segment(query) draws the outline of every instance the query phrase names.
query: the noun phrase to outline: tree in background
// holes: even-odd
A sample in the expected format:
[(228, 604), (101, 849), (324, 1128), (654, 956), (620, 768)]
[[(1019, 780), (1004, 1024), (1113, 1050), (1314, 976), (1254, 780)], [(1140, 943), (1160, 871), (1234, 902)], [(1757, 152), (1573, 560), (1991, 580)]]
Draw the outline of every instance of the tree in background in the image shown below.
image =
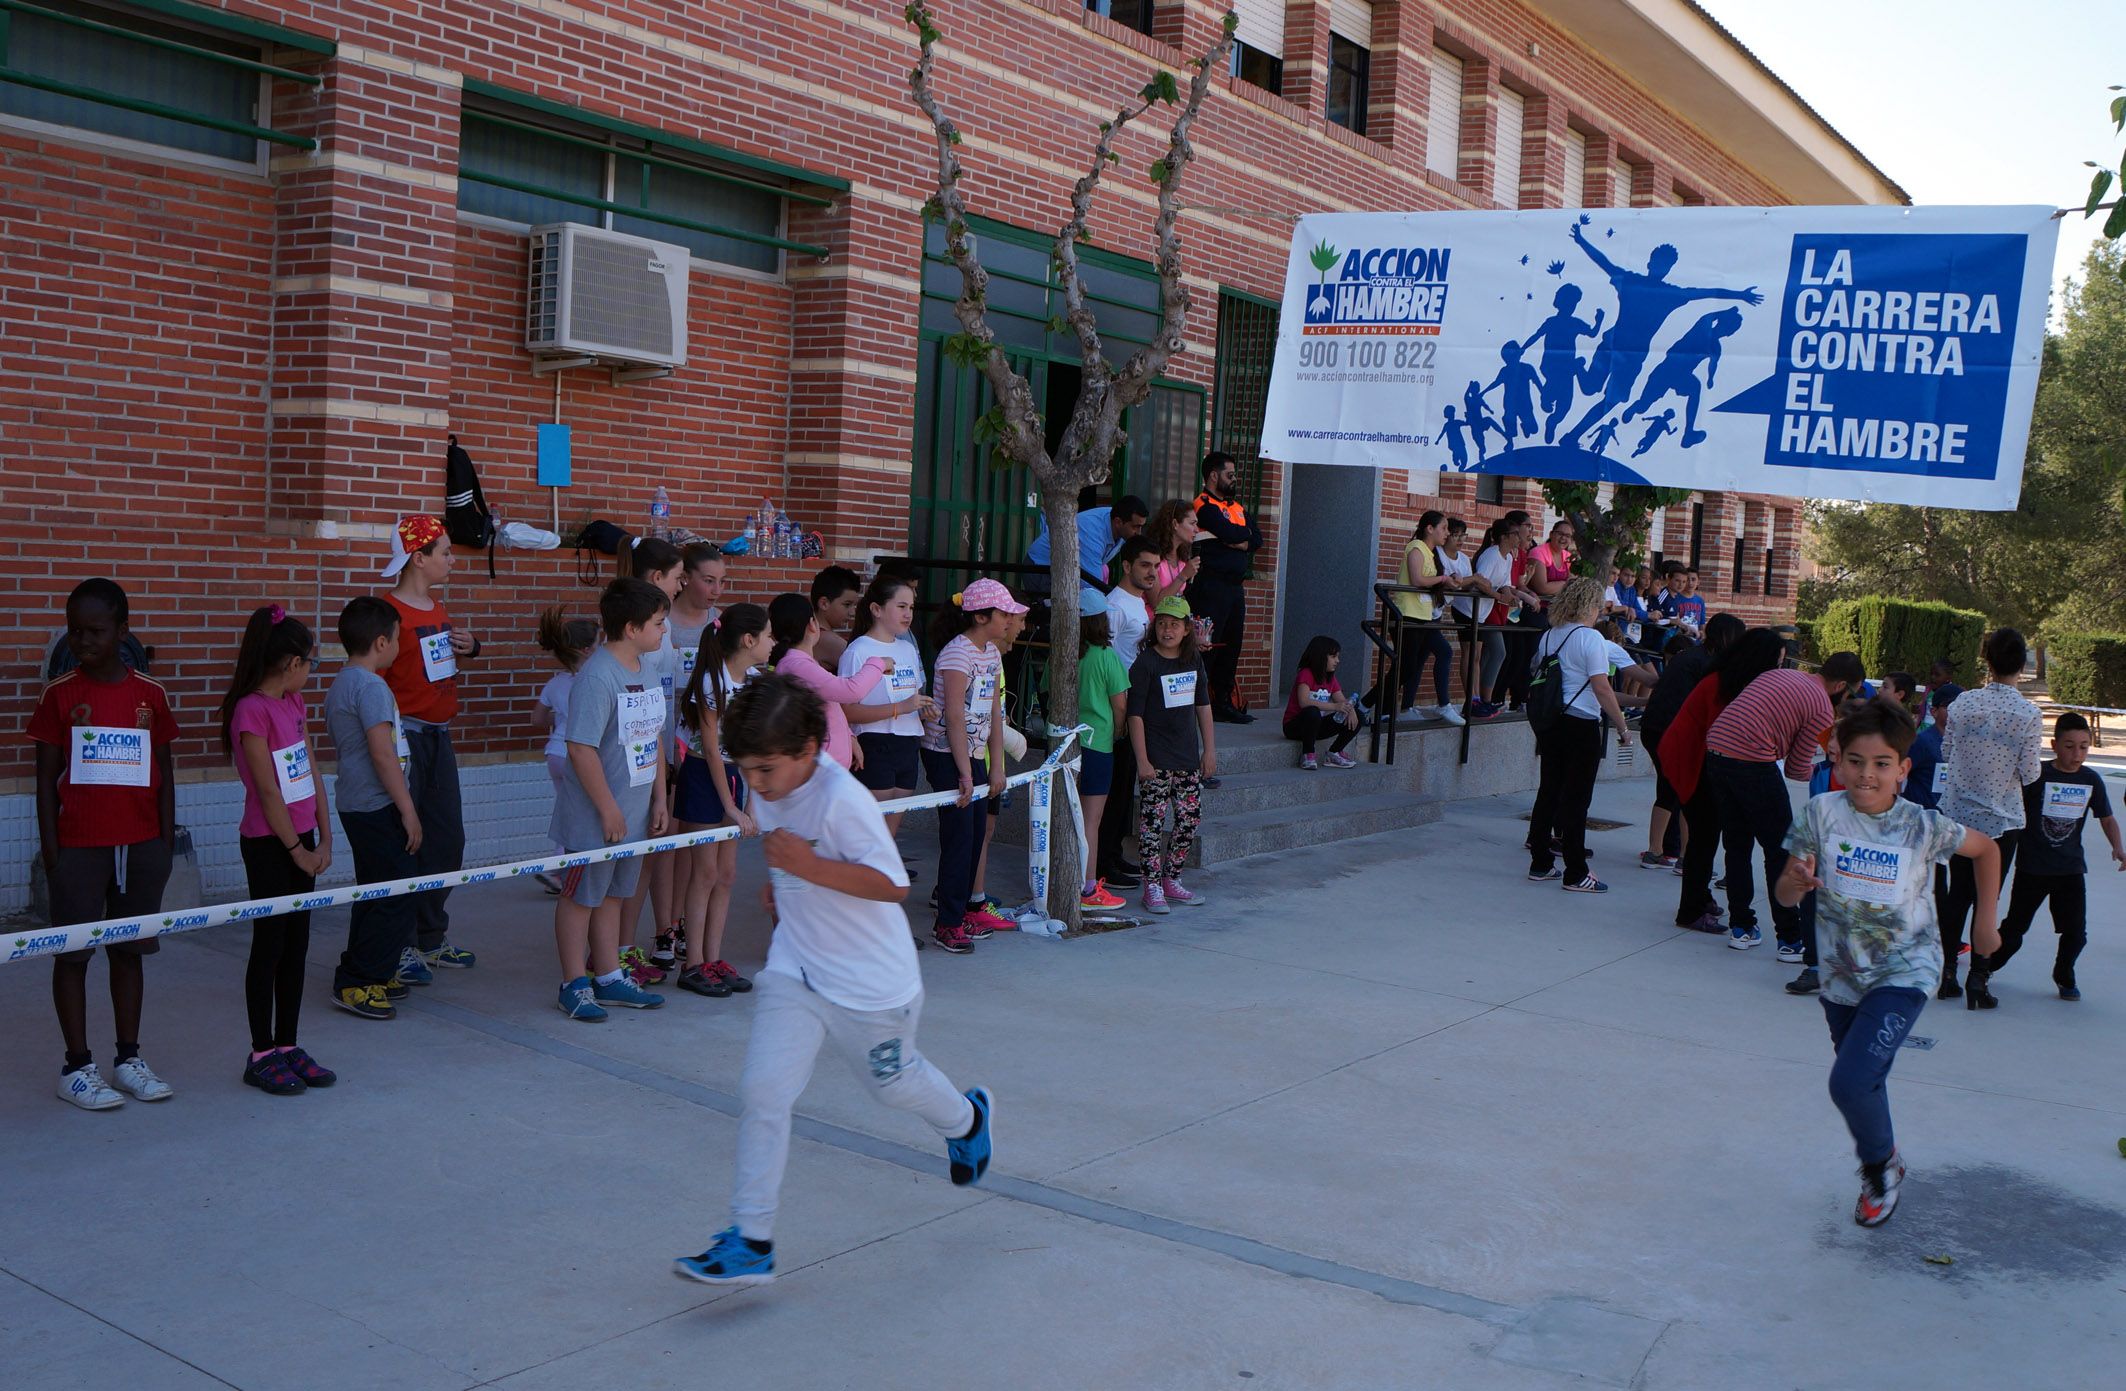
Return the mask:
[[(2121, 196), (2108, 203), (2104, 201), (2106, 193), (2113, 190), (2115, 181), (2122, 195), (2126, 195), (2126, 153), (2121, 153), (2117, 173), (2095, 161), (2085, 161), (2086, 166), (2098, 170), (2092, 179), (2085, 206), (2085, 218), (2094, 216), (2098, 211), (2108, 208), (2109, 214), (2103, 228), (2103, 235), (2115, 241), (2126, 236), (2126, 196)], [(2115, 135), (2126, 133), (2126, 94), (2112, 99), (2109, 108)], [(2126, 89), (2114, 84), (2109, 90), (2117, 93)]]
[(1642, 562), (1654, 512), (1690, 499), (1690, 489), (1623, 485), (1615, 486), (1605, 507), (1597, 483), (1543, 481), (1542, 491), (1549, 506), (1573, 524), (1579, 548), (1575, 561), (1575, 572), (1608, 581), (1611, 566), (1620, 559)]
[[(1075, 518), (1082, 489), (1107, 480), (1112, 462), (1126, 441), (1121, 413), (1144, 400), (1170, 360), (1184, 349), (1191, 294), (1183, 282), (1178, 193), (1193, 152), (1189, 133), (1215, 75), (1225, 72), (1238, 21), (1228, 8), (1215, 46), (1190, 63), (1195, 72), (1183, 94), (1172, 71), (1158, 67), (1135, 97), (1100, 125), (1085, 169), (1072, 188), (1069, 214), (1053, 241), (1052, 265), (1066, 308), (1053, 331), (1073, 333), (1078, 343), (1083, 384), (1054, 450), (1032, 388), (999, 344), (987, 317), (988, 278), (970, 232), (959, 150), (963, 133), (944, 109), (933, 79), (939, 32), (928, 5), (917, 0), (904, 13), (919, 34), (920, 58), (908, 78), (914, 102), (931, 124), (937, 147), (937, 188), (925, 211), (944, 223), (947, 257), (960, 275), (962, 289), (953, 310), (962, 330), (942, 344), (949, 361), (980, 370), (997, 404), (976, 424), (976, 436), (1004, 459), (1024, 466), (1036, 482), (1051, 544), (1051, 632), (1047, 707), (1050, 724), (1067, 726), (1077, 721), (1079, 557)], [(1109, 168), (1122, 159), (1114, 147), (1127, 129), (1157, 106), (1178, 107), (1163, 150), (1146, 171), (1158, 194), (1153, 233), (1162, 315), (1160, 330), (1117, 368), (1109, 363), (1079, 267), (1078, 247), (1088, 243), (1092, 200)], [(1080, 849), (1074, 836), (1053, 837), (1048, 915), (1074, 925), (1079, 921)]]
[(2062, 286), (2062, 331), (2046, 342), (2019, 507), (2010, 512), (1984, 512), (1871, 503), (1817, 502), (1808, 505), (1812, 556), (1832, 572), (1812, 601), (1862, 594), (1936, 600), (1986, 613), (1990, 621), (2034, 631), (2102, 631), (2126, 628), (2126, 346), (2126, 248), (2100, 242), (2089, 254), (2082, 279)]

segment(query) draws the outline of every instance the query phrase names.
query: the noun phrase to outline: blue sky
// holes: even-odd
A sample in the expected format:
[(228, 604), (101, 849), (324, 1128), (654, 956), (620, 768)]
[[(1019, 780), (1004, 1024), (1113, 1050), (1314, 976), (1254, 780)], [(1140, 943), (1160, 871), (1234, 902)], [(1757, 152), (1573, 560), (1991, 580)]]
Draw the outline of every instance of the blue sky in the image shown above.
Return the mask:
[(2084, 221), (2079, 211), (2091, 177), (2085, 158), (2117, 164), (2122, 143), (2108, 122), (2109, 84), (2126, 84), (2126, 4), (2116, 0), (2022, 0), (2013, 4), (1946, 0), (1699, 0), (1706, 8), (1911, 196), (1915, 204), (2050, 204), (2078, 209), (2063, 221), (2054, 279), (2078, 271), (2104, 217)]

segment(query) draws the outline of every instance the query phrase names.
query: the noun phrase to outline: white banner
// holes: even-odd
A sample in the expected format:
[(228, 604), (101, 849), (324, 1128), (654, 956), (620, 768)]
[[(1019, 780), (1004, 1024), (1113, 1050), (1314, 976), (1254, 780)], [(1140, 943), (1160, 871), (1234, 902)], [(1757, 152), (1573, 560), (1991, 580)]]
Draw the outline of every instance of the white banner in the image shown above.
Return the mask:
[(1411, 469), (1413, 491), (1433, 492), (1441, 470), (2001, 510), (2016, 506), (2038, 372), (2057, 225), (2047, 207), (1708, 208), (1311, 215), (1295, 228), (1261, 450), (1277, 461)]

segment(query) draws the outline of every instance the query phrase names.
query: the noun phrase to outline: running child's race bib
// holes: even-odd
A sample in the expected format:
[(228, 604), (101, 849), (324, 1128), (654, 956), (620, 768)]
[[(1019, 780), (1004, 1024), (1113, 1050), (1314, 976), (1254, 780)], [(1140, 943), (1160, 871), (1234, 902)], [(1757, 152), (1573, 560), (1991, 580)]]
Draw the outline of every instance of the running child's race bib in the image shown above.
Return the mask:
[(425, 678), (432, 683), (453, 677), (456, 672), (456, 657), (450, 641), (450, 633), (447, 629), (440, 632), (421, 636), (419, 640)]
[(74, 787), (105, 786), (146, 788), (151, 785), (150, 759), (152, 755), (150, 733), (147, 729), (97, 726), (78, 726), (73, 729), (69, 761), (69, 781)]
[(1823, 876), (1826, 887), (1835, 894), (1864, 903), (1888, 905), (1901, 901), (1900, 882), (1905, 862), (1914, 852), (1905, 847), (1841, 840), (1833, 844), (1829, 873)]
[(1196, 673), (1191, 671), (1161, 675), (1164, 707), (1170, 709), (1193, 705), (1195, 701), (1196, 685)]
[(2046, 782), (2042, 815), (2047, 819), (2076, 820), (2087, 812), (2091, 796), (2090, 789), (2086, 785)]
[(314, 798), (315, 790), (308, 747), (304, 742), (273, 751), (272, 758), (277, 787), (284, 804), (291, 805)]
[(891, 691), (898, 699), (914, 695), (920, 691), (922, 682), (921, 672), (916, 668), (908, 665), (896, 663), (889, 677)]

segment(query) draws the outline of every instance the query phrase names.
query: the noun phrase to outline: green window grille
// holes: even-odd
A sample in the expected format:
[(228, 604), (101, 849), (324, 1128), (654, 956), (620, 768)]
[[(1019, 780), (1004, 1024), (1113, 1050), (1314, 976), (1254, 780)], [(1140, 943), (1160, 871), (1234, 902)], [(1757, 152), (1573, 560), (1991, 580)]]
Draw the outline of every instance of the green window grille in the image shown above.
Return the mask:
[[(267, 78), (274, 77), (315, 85), (319, 76), (263, 62), (262, 43), (298, 37), (271, 26), (231, 21), (227, 32), (115, 8), (69, 3), (62, 9), (20, 0), (0, 0), (0, 114), (244, 164), (256, 163), (260, 141), (312, 150), (314, 140), (266, 127)], [(152, 7), (167, 14), (219, 24), (218, 11), (168, 2)], [(309, 39), (300, 46), (329, 53), (332, 45)]]
[(580, 222), (684, 246), (697, 258), (769, 274), (778, 272), (785, 249), (823, 257), (827, 249), (782, 236), (785, 203), (792, 200), (824, 205), (828, 200), (762, 177), (736, 161), (727, 167), (678, 138), (665, 145), (652, 131), (631, 135), (607, 122), (572, 122), (541, 103), (520, 106), (484, 94), (471, 97), (462, 111), (459, 199), (460, 210), (516, 223)]
[(1221, 288), (1218, 305), (1214, 448), (1235, 457), (1242, 475), (1242, 495), (1251, 511), (1259, 506), (1262, 488), (1261, 438), (1279, 322), (1279, 307), (1274, 301), (1229, 288)]
[[(975, 423), (995, 403), (985, 381), (976, 369), (957, 367), (943, 356), (943, 340), (961, 331), (952, 307), (961, 290), (959, 274), (945, 255), (943, 226), (933, 222), (926, 227), (908, 553), (924, 559), (966, 561), (966, 570), (939, 576), (932, 596), (978, 572), (983, 563), (1020, 563), (1041, 527), (1038, 490), (1022, 466), (998, 466), (987, 443), (974, 438)], [(970, 219), (979, 257), (990, 278), (988, 321), (1019, 372), (1026, 376), (1046, 419), (1051, 448), (1058, 443), (1078, 391), (1082, 372), (1076, 336), (1052, 329), (1050, 319), (1063, 313), (1063, 295), (1049, 274), (1050, 237), (984, 219)], [(1163, 381), (1123, 418), (1129, 437), (1107, 483), (1081, 500), (1081, 506), (1098, 506), (1133, 492), (1154, 505), (1166, 496), (1192, 497), (1205, 438), (1206, 392), (1192, 384)], [(1149, 264), (1092, 247), (1080, 250), (1082, 281), (1097, 317), (1106, 359), (1118, 366), (1157, 331), (1163, 319), (1156, 271)]]

